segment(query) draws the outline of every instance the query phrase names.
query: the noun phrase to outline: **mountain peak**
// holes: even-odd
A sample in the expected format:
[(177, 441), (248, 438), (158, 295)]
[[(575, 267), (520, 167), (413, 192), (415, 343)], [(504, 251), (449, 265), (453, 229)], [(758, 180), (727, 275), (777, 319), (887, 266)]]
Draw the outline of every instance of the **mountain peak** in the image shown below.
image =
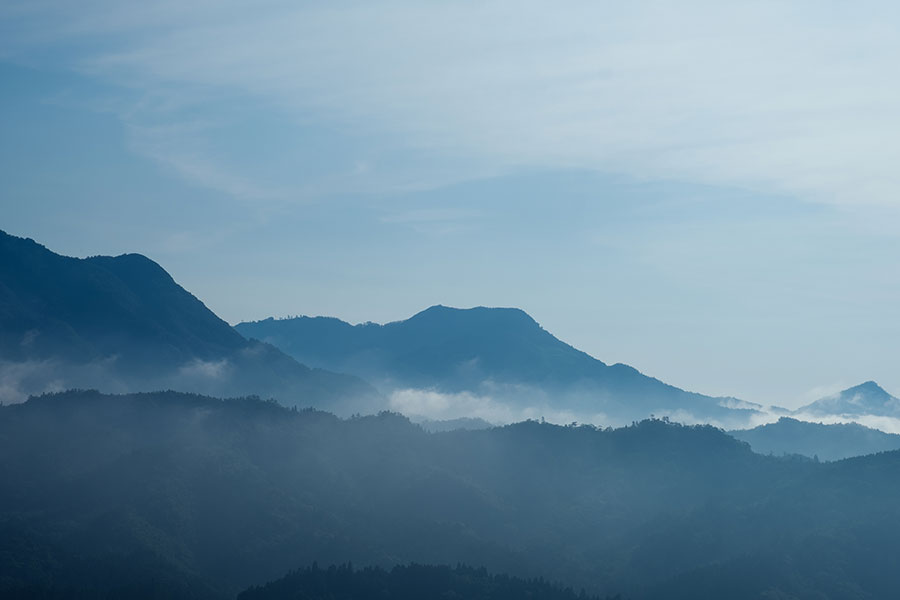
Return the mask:
[(857, 416), (864, 415), (900, 417), (900, 400), (894, 397), (875, 382), (870, 380), (819, 400), (798, 409), (797, 413), (810, 413), (816, 415), (844, 415)]
[(518, 322), (530, 324), (537, 324), (535, 320), (522, 309), (511, 307), (490, 307), (480, 306), (468, 308), (458, 308), (438, 304), (427, 308), (412, 316), (408, 321), (427, 319), (492, 320), (497, 321)]
[(489, 307), (457, 308), (437, 305), (421, 311), (401, 324), (410, 331), (418, 331), (420, 335), (437, 336), (442, 339), (458, 339), (462, 336), (473, 336), (478, 339), (493, 338), (500, 336), (549, 336), (536, 321), (520, 308), (497, 308)]
[(310, 319), (287, 322), (268, 321), (238, 324), (236, 328), (244, 335), (272, 343), (305, 364), (358, 375), (392, 391), (428, 390), (428, 394), (468, 394), (480, 402), (485, 398), (516, 411), (547, 406), (555, 410), (575, 411), (611, 422), (628, 422), (655, 414), (682, 413), (728, 422), (741, 421), (756, 409), (732, 399), (715, 399), (677, 389), (623, 364), (608, 365), (554, 337), (521, 308), (455, 308), (436, 304), (404, 320), (377, 326), (351, 326), (340, 321), (328, 322)]
[(874, 381), (870, 380), (842, 391), (840, 394), (847, 394), (858, 393), (875, 394), (887, 396), (891, 395)]
[(161, 265), (144, 255), (136, 253), (128, 253), (115, 256), (94, 256), (84, 259), (88, 262), (105, 268), (116, 273), (118, 277), (137, 283), (142, 282), (144, 286), (150, 283), (171, 285), (174, 281), (171, 276)]

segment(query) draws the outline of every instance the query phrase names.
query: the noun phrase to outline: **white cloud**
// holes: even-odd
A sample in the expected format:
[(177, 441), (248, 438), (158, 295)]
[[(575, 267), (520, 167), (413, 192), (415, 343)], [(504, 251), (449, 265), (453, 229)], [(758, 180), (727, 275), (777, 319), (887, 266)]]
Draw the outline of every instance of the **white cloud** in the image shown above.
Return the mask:
[(127, 387), (116, 373), (115, 366), (118, 358), (114, 355), (83, 364), (73, 364), (57, 359), (52, 359), (17, 361), (0, 360), (0, 403), (10, 404), (24, 402), (29, 396), (75, 388), (102, 388), (102, 391), (114, 393), (126, 391)]
[(181, 366), (178, 372), (180, 377), (189, 382), (196, 380), (199, 384), (206, 380), (220, 380), (226, 377), (230, 374), (230, 362), (225, 358), (218, 360), (207, 361), (199, 359), (195, 359)]
[[(552, 397), (542, 390), (526, 386), (496, 386), (488, 382), (480, 393), (466, 392), (446, 393), (431, 389), (399, 389), (391, 392), (388, 399), (390, 410), (402, 413), (414, 419), (445, 420), (464, 418), (479, 418), (494, 424), (507, 424), (531, 419), (542, 420), (558, 424), (568, 424), (574, 422), (604, 427), (619, 427), (629, 425), (636, 419), (667, 417), (672, 421), (688, 425), (707, 424), (727, 430), (753, 427), (778, 420), (779, 415), (757, 406), (760, 410), (752, 414), (740, 415), (718, 419), (697, 415), (687, 410), (653, 410), (651, 414), (628, 416), (613, 416), (599, 412), (574, 409), (561, 409), (552, 405), (559, 402), (559, 397)], [(579, 403), (577, 396), (570, 396), (565, 403), (571, 406), (584, 406), (590, 403)]]
[[(44, 375), (51, 373), (52, 366), (49, 361), (38, 361), (14, 362), (0, 361), (0, 403), (10, 404), (24, 402), (33, 393), (58, 391), (62, 388), (59, 382), (48, 377), (44, 379)], [(31, 381), (38, 378), (43, 378), (42, 386), (36, 390), (36, 386), (30, 385)]]
[(601, 413), (583, 414), (572, 411), (555, 409), (539, 399), (544, 394), (538, 390), (519, 388), (519, 391), (528, 394), (530, 400), (523, 404), (513, 404), (504, 398), (468, 392), (452, 393), (444, 393), (429, 389), (403, 389), (393, 391), (389, 397), (389, 408), (413, 418), (423, 418), (431, 420), (445, 420), (463, 418), (479, 418), (494, 424), (507, 424), (532, 419), (540, 419), (559, 424), (567, 424), (574, 421), (605, 426), (611, 424), (607, 416)]
[[(63, 40), (92, 40), (80, 48), (74, 66), (90, 74), (139, 91), (145, 97), (168, 98), (161, 105), (203, 107), (209, 98), (234, 93), (299, 120), (315, 118), (334, 127), (400, 137), (405, 145), (435, 156), (466, 157), (497, 172), (519, 166), (596, 169), (646, 178), (668, 178), (745, 187), (823, 202), (893, 204), (900, 198), (900, 137), (900, 86), (892, 76), (900, 50), (897, 6), (887, 2), (848, 6), (840, 2), (669, 3), (648, 1), (629, 3), (577, 2), (559, 5), (532, 2), (303, 4), (289, 3), (125, 3), (99, 1), (74, 5), (49, 3), (6, 9), (6, 19), (19, 26), (0, 52), (25, 55)], [(247, 195), (268, 187), (206, 157), (164, 154), (179, 162), (181, 174), (207, 185)], [(159, 118), (160, 102), (136, 107), (131, 119)]]

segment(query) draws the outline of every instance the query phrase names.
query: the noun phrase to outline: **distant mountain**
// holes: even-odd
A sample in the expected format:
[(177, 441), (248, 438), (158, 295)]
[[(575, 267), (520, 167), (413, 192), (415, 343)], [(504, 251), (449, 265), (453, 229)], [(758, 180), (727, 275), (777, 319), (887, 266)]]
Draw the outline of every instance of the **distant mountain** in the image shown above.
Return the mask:
[(787, 455), (796, 454), (829, 461), (900, 449), (900, 435), (887, 433), (855, 423), (843, 424), (827, 424), (807, 422), (783, 416), (775, 423), (766, 424), (752, 429), (731, 431), (731, 435), (738, 439), (749, 443), (754, 451), (763, 454)]
[(352, 325), (334, 318), (308, 317), (240, 323), (235, 328), (245, 336), (269, 342), (306, 364), (358, 375), (380, 386), (385, 391), (409, 389), (432, 390), (447, 394), (471, 393), (497, 399), (514, 406), (534, 406), (590, 418), (597, 415), (611, 423), (625, 423), (654, 414), (692, 421), (710, 421), (738, 426), (760, 407), (728, 398), (713, 398), (675, 388), (623, 364), (608, 365), (554, 337), (522, 310), (511, 308), (485, 308), (459, 309), (435, 305), (406, 320), (383, 325), (371, 323)]
[(830, 415), (851, 417), (864, 416), (872, 416), (900, 418), (900, 400), (890, 394), (873, 381), (869, 381), (838, 393), (821, 399), (800, 408), (794, 413), (824, 416)]
[(269, 344), (247, 340), (174, 281), (162, 267), (142, 255), (98, 256), (82, 259), (58, 255), (34, 241), (0, 233), (0, 401), (18, 401), (28, 394), (69, 387), (96, 388), (113, 391), (169, 388), (223, 395), (257, 394), (277, 397), (291, 404), (332, 406), (352, 397), (374, 395), (374, 390), (356, 378), (307, 368)]

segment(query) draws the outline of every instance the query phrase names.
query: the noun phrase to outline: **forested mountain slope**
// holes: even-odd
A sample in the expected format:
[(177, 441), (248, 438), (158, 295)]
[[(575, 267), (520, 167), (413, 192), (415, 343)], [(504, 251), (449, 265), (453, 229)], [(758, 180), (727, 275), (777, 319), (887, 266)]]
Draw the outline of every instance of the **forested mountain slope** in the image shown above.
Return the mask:
[(750, 444), (754, 451), (765, 454), (798, 454), (821, 460), (836, 460), (880, 452), (900, 449), (900, 435), (888, 433), (855, 423), (828, 424), (807, 422), (783, 416), (776, 422), (763, 425), (751, 429), (731, 431), (731, 435)]
[(244, 394), (272, 395), (288, 403), (337, 407), (356, 398), (375, 398), (374, 389), (356, 378), (304, 366), (271, 345), (245, 339), (181, 286), (159, 265), (142, 255), (98, 256), (82, 259), (58, 255), (32, 240), (0, 233), (0, 402), (19, 401), (33, 393), (69, 387), (94, 387), (110, 391), (174, 389), (232, 396)]
[(320, 411), (294, 411), (254, 399), (224, 400), (175, 393), (108, 396), (92, 392), (68, 392), (0, 409), (0, 592), (78, 590), (86, 594), (158, 597), (226, 597), (310, 563), (392, 566), (399, 563), (483, 565), (495, 572), (550, 579), (597, 593), (633, 597), (755, 597), (882, 598), (900, 586), (900, 573), (889, 566), (900, 549), (900, 452), (832, 463), (770, 458), (753, 453), (748, 446), (709, 426), (685, 427), (656, 420), (613, 431), (527, 422), (501, 428), (430, 434), (394, 413), (343, 421)]

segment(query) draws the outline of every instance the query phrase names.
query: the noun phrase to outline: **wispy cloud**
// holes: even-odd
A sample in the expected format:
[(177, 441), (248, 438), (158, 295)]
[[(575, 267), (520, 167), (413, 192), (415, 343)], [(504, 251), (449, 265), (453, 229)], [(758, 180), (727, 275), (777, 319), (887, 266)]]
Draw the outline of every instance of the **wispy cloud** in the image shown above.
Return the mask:
[(381, 218), (381, 221), (387, 223), (435, 223), (450, 222), (477, 218), (481, 213), (477, 210), (445, 208), (429, 208), (427, 209), (415, 209), (402, 212), (389, 214)]
[[(456, 176), (463, 180), (474, 165), (496, 171), (525, 166), (596, 169), (646, 178), (671, 178), (786, 193), (819, 202), (893, 204), (900, 198), (900, 178), (895, 167), (900, 154), (900, 85), (891, 77), (900, 51), (897, 5), (874, 2), (862, 11), (837, 2), (674, 3), (572, 3), (564, 7), (530, 2), (440, 3), (356, 3), (327, 6), (289, 3), (155, 3), (148, 5), (98, 1), (74, 5), (50, 2), (4, 9), (7, 21), (33, 25), (1, 46), (5, 55), (30, 55), (48, 46), (76, 48), (72, 66), (90, 75), (149, 94), (162, 91), (201, 112), (208, 95), (238, 94), (298, 122), (311, 119), (368, 136), (389, 136), (435, 160), (466, 157)], [(233, 163), (214, 167), (210, 157), (156, 152), (153, 145), (138, 148), (177, 163), (183, 176), (241, 195), (267, 187), (235, 172)], [(358, 157), (348, 165), (348, 172), (366, 159)]]
[(479, 220), (483, 215), (481, 211), (477, 210), (458, 208), (420, 208), (391, 213), (381, 217), (379, 221), (383, 223), (404, 225), (420, 233), (435, 235), (450, 235), (472, 231), (476, 228)]
[(128, 127), (132, 148), (136, 151), (172, 169), (181, 176), (199, 185), (225, 193), (236, 199), (254, 201), (277, 200), (283, 198), (283, 192), (273, 189), (269, 189), (245, 176), (236, 173), (216, 161), (214, 153), (191, 147), (196, 145), (196, 139), (203, 139), (204, 129), (196, 124), (156, 126), (142, 126), (131, 123)]

